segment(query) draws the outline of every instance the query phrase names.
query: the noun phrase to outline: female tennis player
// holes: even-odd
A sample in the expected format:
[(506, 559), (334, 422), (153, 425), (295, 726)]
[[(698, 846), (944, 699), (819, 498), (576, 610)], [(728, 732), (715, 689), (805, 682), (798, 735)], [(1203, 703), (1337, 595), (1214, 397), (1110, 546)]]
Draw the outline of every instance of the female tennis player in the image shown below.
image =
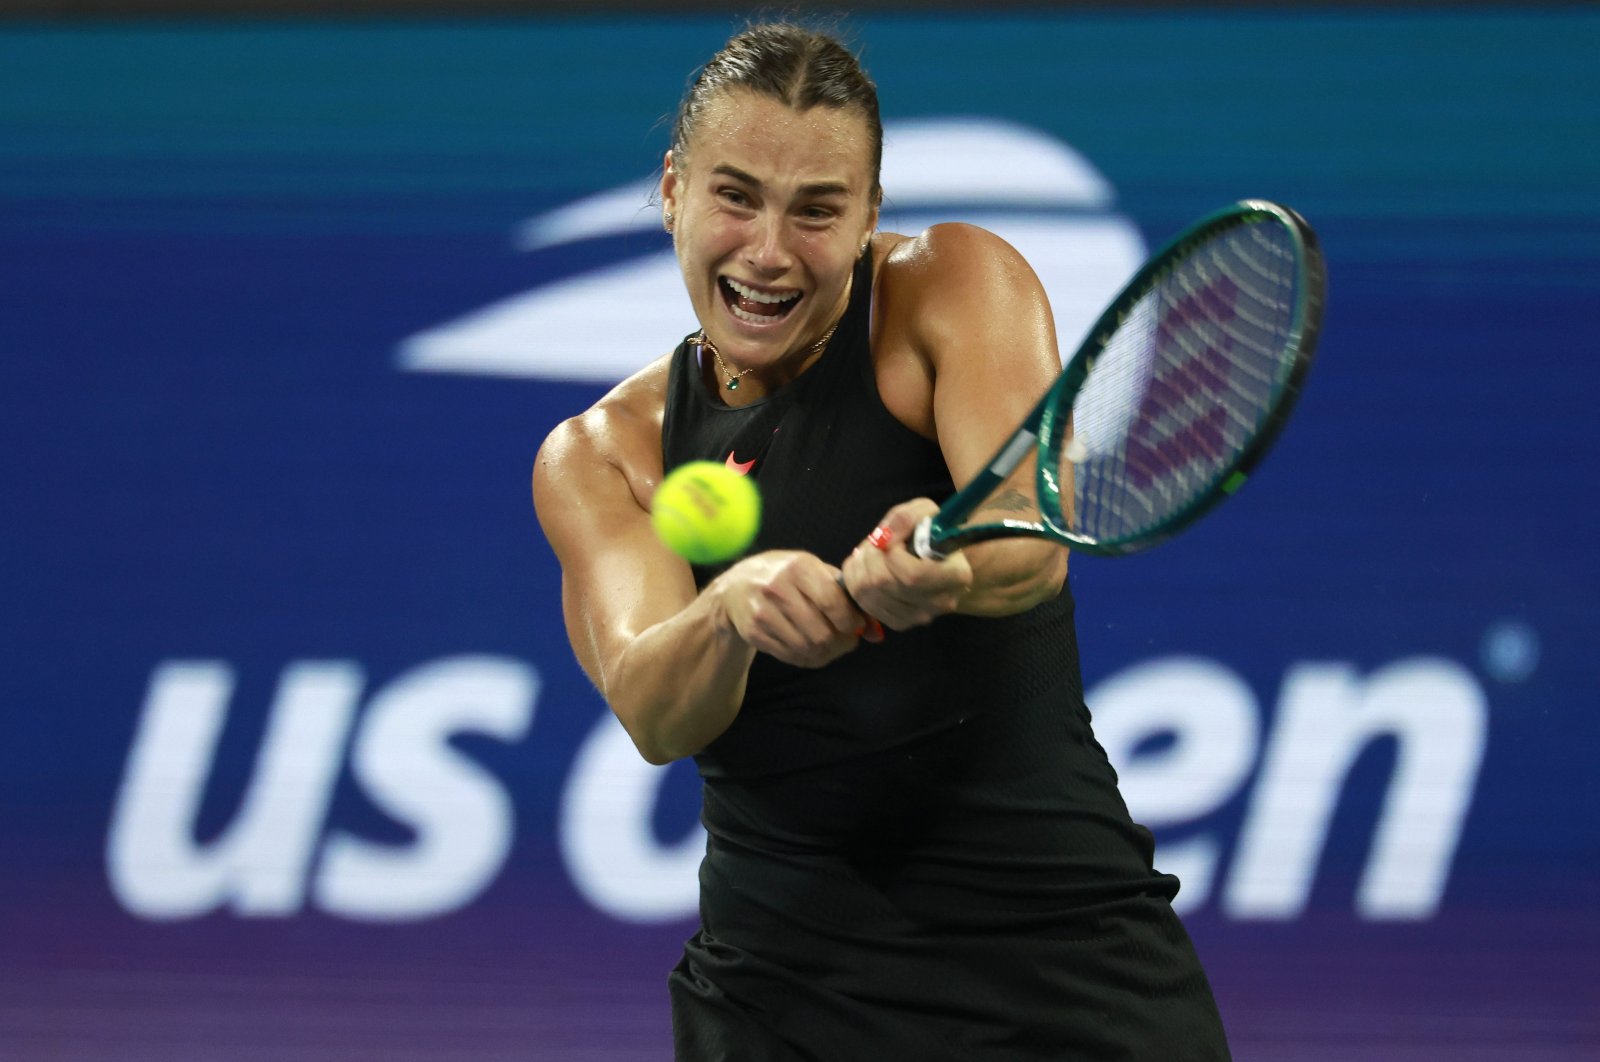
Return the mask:
[[(701, 924), (668, 982), (679, 1059), (1070, 1059), (1217, 1060), (1229, 1055), (1208, 982), (1170, 903), (1178, 882), (1152, 868), (1152, 837), (1130, 819), (1082, 698), (1064, 550), (1036, 541), (993, 541), (929, 562), (902, 547), (918, 520), (981, 468), (1060, 370), (1049, 305), (1029, 265), (995, 235), (964, 225), (938, 225), (915, 237), (877, 232), (881, 130), (875, 86), (836, 39), (790, 24), (765, 24), (738, 34), (699, 71), (680, 107), (661, 182), (661, 203), (699, 325), (681, 344), (551, 434), (538, 456), (532, 485), (540, 521), (562, 565), (564, 615), (577, 658), (650, 763), (693, 755), (701, 773), (708, 848), (701, 870)], [(651, 530), (650, 500), (665, 471), (693, 458), (725, 462), (756, 478), (766, 501), (754, 551), (731, 565), (698, 569), (667, 550)]]

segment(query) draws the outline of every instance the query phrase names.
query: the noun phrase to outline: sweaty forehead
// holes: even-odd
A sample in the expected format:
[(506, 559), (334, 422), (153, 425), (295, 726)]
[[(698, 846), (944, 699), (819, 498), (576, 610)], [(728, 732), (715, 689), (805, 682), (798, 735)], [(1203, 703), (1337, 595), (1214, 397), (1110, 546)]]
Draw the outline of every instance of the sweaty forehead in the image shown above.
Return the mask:
[(852, 191), (865, 191), (869, 184), (872, 147), (865, 117), (856, 109), (819, 105), (801, 111), (763, 95), (741, 89), (719, 92), (705, 104), (688, 145), (691, 167), (704, 173), (728, 165), (768, 183), (842, 183)]

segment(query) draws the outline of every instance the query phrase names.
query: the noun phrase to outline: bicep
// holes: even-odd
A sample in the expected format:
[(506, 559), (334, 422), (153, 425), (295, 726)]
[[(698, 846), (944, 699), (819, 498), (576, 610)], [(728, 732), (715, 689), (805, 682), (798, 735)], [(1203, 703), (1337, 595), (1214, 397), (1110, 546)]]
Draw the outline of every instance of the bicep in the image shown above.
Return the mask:
[[(957, 233), (947, 272), (932, 293), (928, 355), (933, 371), (932, 401), (938, 444), (958, 488), (970, 482), (1008, 441), (1060, 373), (1061, 366), (1049, 304), (1040, 282), (1021, 255), (999, 238), (981, 230), (966, 229)], [(1001, 615), (1021, 610), (1058, 592), (1066, 574), (1066, 552), (1039, 540), (1010, 540), (975, 545), (969, 554), (975, 571), (974, 588), (960, 609), (978, 614)], [(993, 489), (977, 511), (982, 522), (1014, 516), (1034, 520), (1038, 515), (1034, 462), (1024, 460), (1008, 480)]]
[(926, 356), (933, 368), (933, 409), (937, 440), (958, 487), (973, 478), (1012, 434), (1060, 372), (1060, 359), (1048, 300), (1040, 282), (1021, 255), (997, 237), (979, 230), (966, 230), (954, 242), (963, 244), (942, 257), (950, 263), (934, 277), (928, 311), (922, 315)]
[(626, 646), (644, 630), (682, 611), (697, 595), (689, 565), (666, 549), (653, 532), (646, 504), (621, 468), (580, 442), (553, 437), (541, 451), (533, 479), (534, 501), (542, 526), (561, 566), (563, 615), (571, 644), (583, 669), (604, 694), (609, 673)]

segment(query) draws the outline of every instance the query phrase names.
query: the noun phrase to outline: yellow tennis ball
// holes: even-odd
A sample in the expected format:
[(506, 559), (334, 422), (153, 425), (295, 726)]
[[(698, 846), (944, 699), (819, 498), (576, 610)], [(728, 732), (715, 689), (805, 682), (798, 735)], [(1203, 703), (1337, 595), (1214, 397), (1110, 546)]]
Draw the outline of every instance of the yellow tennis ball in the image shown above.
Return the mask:
[(704, 460), (684, 463), (667, 475), (656, 491), (652, 504), (651, 520), (656, 533), (668, 547), (692, 563), (706, 565), (728, 561), (744, 553), (752, 543), (760, 524), (761, 498), (753, 480), (724, 465)]

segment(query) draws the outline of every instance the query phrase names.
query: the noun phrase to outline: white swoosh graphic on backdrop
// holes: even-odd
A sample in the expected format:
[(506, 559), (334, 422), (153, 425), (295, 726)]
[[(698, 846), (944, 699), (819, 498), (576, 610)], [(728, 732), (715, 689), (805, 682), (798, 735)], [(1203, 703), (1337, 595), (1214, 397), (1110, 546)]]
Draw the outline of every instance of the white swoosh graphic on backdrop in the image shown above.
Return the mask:
[[(1064, 355), (1071, 353), (1105, 305), (1143, 260), (1146, 248), (1134, 224), (1112, 209), (1113, 189), (1085, 158), (1061, 141), (1025, 127), (990, 119), (965, 118), (893, 123), (886, 125), (883, 181), (887, 197), (880, 224), (883, 230), (914, 233), (941, 221), (965, 221), (990, 229), (1009, 241), (1029, 260), (1049, 292)], [(660, 251), (547, 283), (407, 337), (399, 346), (400, 367), (407, 370), (596, 382), (617, 382), (665, 352), (696, 326), (674, 255), (665, 243)], [(531, 251), (599, 237), (660, 230), (659, 210), (649, 204), (657, 182), (643, 178), (526, 220), (515, 230), (518, 249)]]

